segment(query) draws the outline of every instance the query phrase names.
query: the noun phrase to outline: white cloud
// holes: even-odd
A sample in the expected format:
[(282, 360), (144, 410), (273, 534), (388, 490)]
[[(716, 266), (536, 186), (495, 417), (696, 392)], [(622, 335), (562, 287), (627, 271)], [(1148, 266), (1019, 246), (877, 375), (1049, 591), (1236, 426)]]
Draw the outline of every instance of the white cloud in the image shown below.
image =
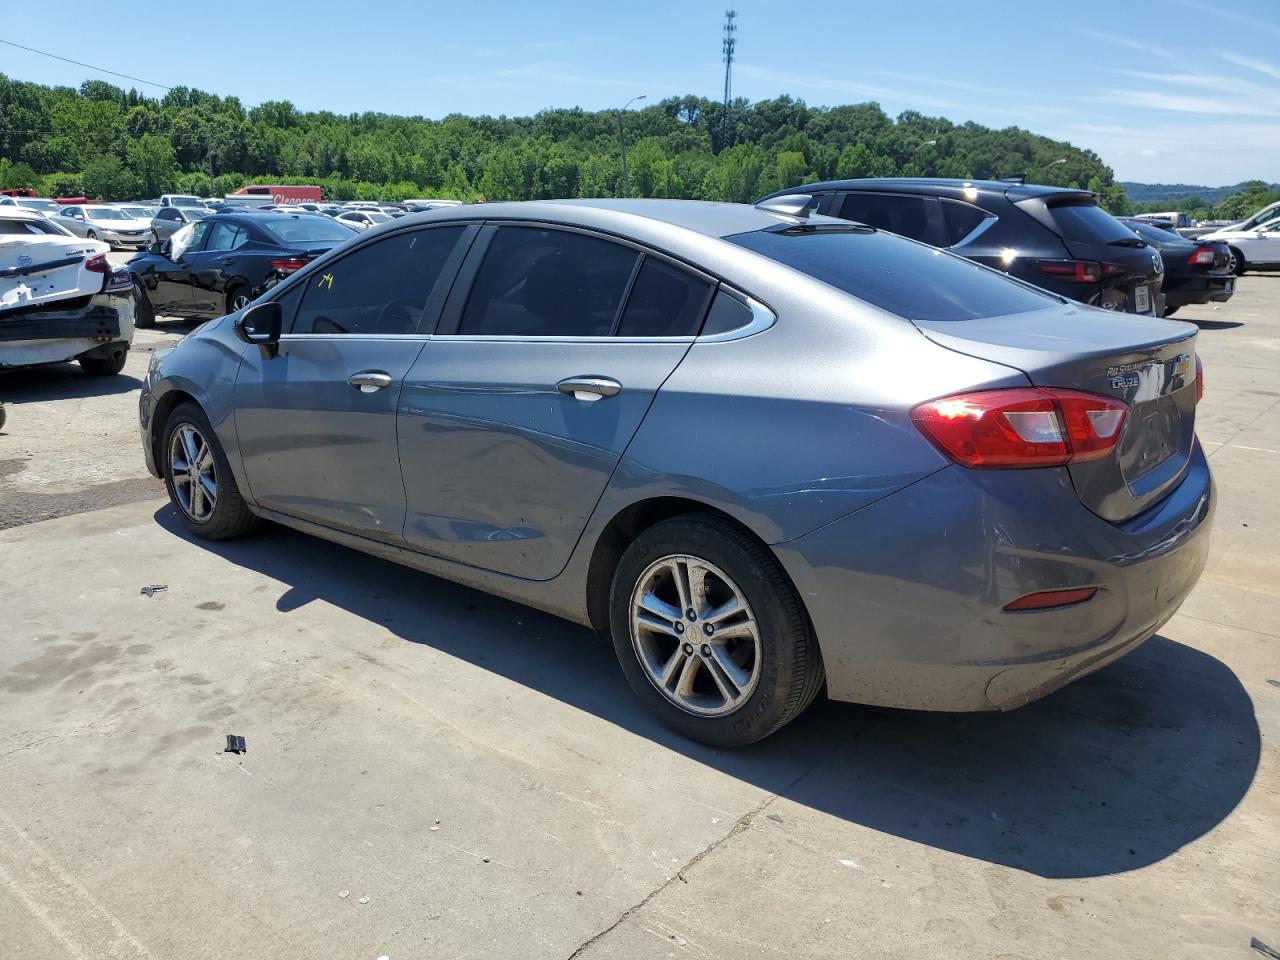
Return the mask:
[(1280, 80), (1280, 67), (1261, 61), (1230, 52), (1223, 52), (1219, 55), (1225, 60), (1236, 65), (1261, 73), (1274, 79)]
[(1116, 68), (1108, 68), (1110, 72), (1159, 84), (1168, 84), (1193, 87), (1197, 89), (1245, 96), (1269, 98), (1272, 102), (1280, 101), (1280, 91), (1255, 82), (1237, 77), (1207, 74), (1161, 72), (1162, 73)]
[(1280, 36), (1280, 27), (1277, 23), (1249, 16), (1232, 10), (1217, 0), (1210, 2), (1206, 0), (1175, 0), (1179, 5), (1196, 12), (1204, 17), (1208, 23), (1218, 18), (1231, 20), (1254, 29)]
[(1280, 117), (1280, 111), (1273, 101), (1266, 104), (1257, 102), (1251, 98), (1229, 99), (1167, 93), (1150, 90), (1116, 90), (1095, 99), (1101, 102), (1111, 103), (1120, 102), (1155, 110), (1216, 116), (1241, 116)]
[(1130, 37), (1081, 27), (1070, 27), (1067, 28), (1083, 36), (1098, 40), (1150, 55), (1165, 58), (1173, 58), (1172, 54), (1165, 48), (1143, 41), (1136, 40)]

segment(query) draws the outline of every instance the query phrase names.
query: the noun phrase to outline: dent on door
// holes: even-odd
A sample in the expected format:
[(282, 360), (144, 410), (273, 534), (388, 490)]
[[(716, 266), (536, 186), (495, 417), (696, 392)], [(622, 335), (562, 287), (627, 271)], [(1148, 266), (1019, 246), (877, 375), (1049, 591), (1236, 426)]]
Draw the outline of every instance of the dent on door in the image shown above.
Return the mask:
[(400, 405), (399, 446), (407, 499), (405, 539), (417, 549), (482, 568), (532, 579), (549, 579), (561, 572), (623, 453), (647, 411), (657, 389), (684, 356), (688, 342), (562, 341), (486, 341), (440, 338), (430, 341), (406, 378)]

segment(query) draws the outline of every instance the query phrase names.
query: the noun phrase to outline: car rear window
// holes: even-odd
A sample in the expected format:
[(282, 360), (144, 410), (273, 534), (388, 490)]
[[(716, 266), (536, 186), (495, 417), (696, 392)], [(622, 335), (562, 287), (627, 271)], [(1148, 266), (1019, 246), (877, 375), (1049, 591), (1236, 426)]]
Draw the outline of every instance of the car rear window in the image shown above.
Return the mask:
[(1049, 215), (1063, 239), (1083, 242), (1106, 243), (1115, 240), (1133, 240), (1132, 232), (1112, 216), (1095, 204), (1074, 202), (1070, 203), (1051, 204), (1048, 208)]
[(961, 321), (1020, 313), (1054, 306), (1059, 300), (950, 253), (880, 232), (800, 228), (784, 230), (765, 230), (729, 236), (728, 241), (766, 256), (880, 308), (910, 320)]
[(348, 228), (327, 218), (309, 217), (280, 217), (258, 221), (259, 226), (278, 241), (285, 244), (328, 243), (339, 243), (351, 238), (353, 232)]

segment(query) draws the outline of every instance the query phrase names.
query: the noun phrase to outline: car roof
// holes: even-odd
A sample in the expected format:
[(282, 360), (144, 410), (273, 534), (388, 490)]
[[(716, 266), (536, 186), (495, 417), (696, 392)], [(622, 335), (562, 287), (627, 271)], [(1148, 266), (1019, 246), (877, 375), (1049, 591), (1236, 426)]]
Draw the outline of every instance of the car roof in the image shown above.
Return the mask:
[(0, 216), (9, 219), (34, 220), (44, 220), (46, 219), (42, 214), (35, 210), (19, 206), (18, 205), (0, 205)]
[[(796, 219), (747, 204), (691, 200), (602, 198), (487, 203), (445, 207), (411, 214), (394, 222), (398, 224), (442, 220), (462, 220), (514, 219), (575, 224), (627, 234), (633, 230), (660, 225), (678, 228), (711, 237), (720, 238), (767, 228), (784, 223), (795, 223)], [(846, 221), (814, 214), (809, 221), (847, 225)]]
[(946, 195), (974, 188), (980, 192), (1002, 194), (1013, 201), (1063, 195), (1096, 196), (1089, 191), (1066, 187), (987, 180), (968, 180), (957, 178), (905, 178), (877, 178), (834, 180), (806, 184), (780, 191), (770, 195), (801, 194), (812, 191), (849, 190), (866, 190), (878, 192), (902, 192), (932, 195)]

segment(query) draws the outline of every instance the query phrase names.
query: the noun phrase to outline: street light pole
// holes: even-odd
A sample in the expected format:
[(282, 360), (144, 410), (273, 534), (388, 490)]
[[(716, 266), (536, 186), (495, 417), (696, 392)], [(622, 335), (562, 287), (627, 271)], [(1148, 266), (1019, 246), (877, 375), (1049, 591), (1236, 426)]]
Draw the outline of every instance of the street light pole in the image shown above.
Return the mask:
[(623, 197), (629, 196), (629, 187), (623, 114), (634, 102), (645, 99), (647, 95), (639, 95), (628, 101), (617, 113), (622, 167), (623, 189)]

